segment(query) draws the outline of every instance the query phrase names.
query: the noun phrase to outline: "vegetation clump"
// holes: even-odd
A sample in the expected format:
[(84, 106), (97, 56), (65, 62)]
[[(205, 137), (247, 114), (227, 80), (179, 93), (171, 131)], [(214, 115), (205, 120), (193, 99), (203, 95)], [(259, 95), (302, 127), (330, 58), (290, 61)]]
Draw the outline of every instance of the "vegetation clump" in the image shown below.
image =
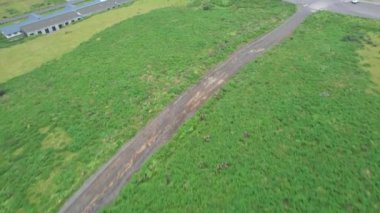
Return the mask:
[(5, 90), (0, 88), (0, 97), (4, 96), (6, 93), (6, 91)]

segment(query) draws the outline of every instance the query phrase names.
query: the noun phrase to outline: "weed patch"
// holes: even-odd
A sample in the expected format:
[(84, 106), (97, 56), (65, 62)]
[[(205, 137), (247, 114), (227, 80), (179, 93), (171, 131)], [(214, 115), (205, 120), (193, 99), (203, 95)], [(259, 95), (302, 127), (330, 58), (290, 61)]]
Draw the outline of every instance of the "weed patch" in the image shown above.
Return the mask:
[(43, 139), (42, 144), (42, 148), (46, 149), (48, 148), (57, 149), (61, 149), (68, 145), (72, 142), (72, 138), (67, 134), (67, 132), (62, 129), (58, 128), (57, 128), (50, 133), (46, 133), (49, 134)]

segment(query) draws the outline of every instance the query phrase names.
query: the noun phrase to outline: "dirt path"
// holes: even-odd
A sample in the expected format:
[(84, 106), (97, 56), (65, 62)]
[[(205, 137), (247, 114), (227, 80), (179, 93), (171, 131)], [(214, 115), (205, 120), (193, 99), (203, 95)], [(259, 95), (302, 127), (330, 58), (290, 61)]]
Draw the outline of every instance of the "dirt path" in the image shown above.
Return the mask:
[(153, 120), (125, 145), (100, 169), (65, 203), (60, 212), (95, 212), (100, 208), (111, 201), (115, 197), (130, 178), (134, 172), (138, 170), (146, 159), (156, 151), (158, 147), (168, 141), (178, 128), (182, 124), (194, 114), (200, 107), (209, 98), (243, 66), (257, 57), (273, 46), (279, 43), (285, 38), (289, 36), (297, 27), (311, 12), (309, 8), (305, 7), (299, 7), (298, 11), (283, 24), (271, 32), (255, 41), (250, 43), (234, 53), (225, 61), (214, 68), (197, 84), (185, 92), (179, 97)]

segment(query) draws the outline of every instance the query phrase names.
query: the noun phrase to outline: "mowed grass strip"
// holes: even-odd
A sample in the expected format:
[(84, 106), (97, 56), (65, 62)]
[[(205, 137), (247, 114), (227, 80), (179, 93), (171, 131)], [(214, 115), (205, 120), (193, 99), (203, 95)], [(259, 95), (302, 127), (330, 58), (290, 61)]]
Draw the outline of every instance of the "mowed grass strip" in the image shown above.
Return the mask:
[(91, 40), (82, 44), (72, 52), (46, 64), (32, 72), (9, 81), (0, 86), (0, 212), (30, 211), (41, 212), (55, 212), (71, 194), (103, 163), (122, 145), (184, 90), (199, 80), (202, 75), (215, 64), (226, 57), (241, 44), (271, 30), (294, 12), (294, 6), (278, 1), (266, 1), (254, 2), (247, 0), (237, 2), (230, 5), (217, 4), (210, 10), (203, 10), (198, 4), (188, 7), (162, 9), (127, 20), (94, 36)]
[(379, 212), (380, 206), (380, 91), (367, 92), (372, 85), (373, 80), (368, 68), (379, 65), (379, 52), (372, 51), (371, 65), (363, 66), (363, 59), (357, 51), (367, 48), (378, 48), (379, 40), (369, 39), (380, 35), (380, 22), (332, 14), (325, 12), (318, 13), (307, 19), (290, 39), (267, 53), (245, 68), (198, 112), (193, 118), (183, 125), (173, 139), (152, 157), (132, 179), (115, 202), (103, 211), (108, 212), (138, 212), (142, 211), (155, 212), (165, 211), (198, 212), (307, 212)]
[[(44, 36), (39, 36), (33, 39), (28, 39), (27, 41), (17, 45), (5, 48), (0, 48), (0, 83), (4, 83), (8, 80), (34, 70), (47, 62), (56, 59), (78, 47), (82, 43), (89, 40), (93, 35), (102, 31), (126, 19), (149, 12), (156, 9), (167, 7), (185, 5), (187, 1), (185, 0), (137, 0), (132, 5), (108, 11), (91, 17), (75, 24), (67, 27), (55, 33)], [(9, 45), (5, 43), (4, 46)]]

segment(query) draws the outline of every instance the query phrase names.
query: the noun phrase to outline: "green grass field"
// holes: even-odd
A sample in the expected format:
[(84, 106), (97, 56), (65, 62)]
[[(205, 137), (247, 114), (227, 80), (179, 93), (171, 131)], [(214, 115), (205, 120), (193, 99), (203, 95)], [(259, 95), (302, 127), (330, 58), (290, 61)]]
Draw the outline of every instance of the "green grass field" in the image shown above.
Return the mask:
[(55, 33), (43, 36), (40, 36), (30, 39), (17, 40), (17, 44), (3, 41), (0, 40), (0, 58), (5, 60), (0, 60), (0, 83), (3, 83), (10, 79), (27, 73), (39, 67), (48, 62), (59, 58), (76, 48), (82, 43), (87, 41), (96, 34), (120, 22), (138, 15), (144, 14), (156, 9), (168, 7), (185, 5), (187, 1), (185, 0), (138, 0), (130, 6), (123, 7), (116, 9), (92, 16), (83, 21), (67, 27)]
[(69, 195), (75, 191), (83, 182), (123, 144), (185, 89), (196, 82), (212, 65), (225, 58), (242, 43), (252, 39), (274, 28), (294, 12), (294, 6), (279, 1), (269, 0), (257, 2), (246, 0), (237, 2), (227, 6), (215, 6), (210, 10), (204, 10), (197, 4), (187, 7), (161, 9), (129, 19), (98, 34), (74, 50), (58, 59), (49, 62), (29, 73), (0, 84), (0, 212), (30, 211), (35, 212), (55, 212)]
[(44, 8), (58, 4), (64, 3), (67, 0), (0, 0), (0, 19), (7, 18), (19, 15), (36, 10), (43, 8)]
[[(380, 212), (380, 91), (373, 87), (380, 82), (374, 79), (374, 74), (379, 75), (379, 69), (371, 71), (374, 66), (380, 67), (380, 22), (320, 12), (307, 19), (291, 38), (252, 63), (243, 70), (178, 131), (172, 140), (154, 155), (132, 179), (115, 202), (107, 208), (105, 212), (296, 212)], [(369, 58), (371, 63), (365, 62)]]

